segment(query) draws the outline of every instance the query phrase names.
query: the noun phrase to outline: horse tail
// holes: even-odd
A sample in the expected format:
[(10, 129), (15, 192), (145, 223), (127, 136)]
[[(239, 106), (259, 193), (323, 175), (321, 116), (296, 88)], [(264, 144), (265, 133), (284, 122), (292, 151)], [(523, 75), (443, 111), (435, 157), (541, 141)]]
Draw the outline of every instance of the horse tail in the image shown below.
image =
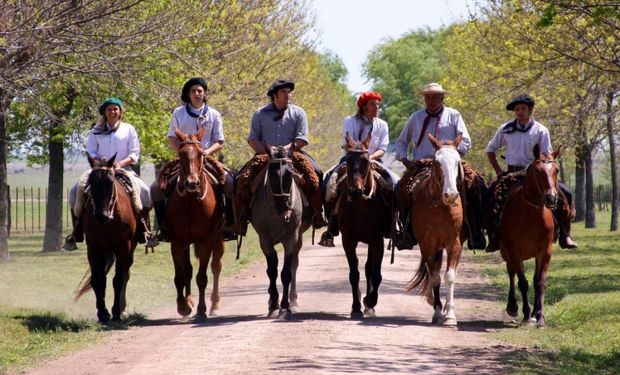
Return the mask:
[[(428, 264), (422, 259), (420, 262), (419, 267), (416, 273), (412, 279), (406, 284), (405, 289), (406, 292), (409, 292), (413, 290), (417, 290), (420, 294), (426, 297), (426, 300), (429, 305), (434, 305), (433, 286), (431, 280), (431, 276), (429, 270)], [(441, 265), (443, 255), (443, 251), (440, 251), (435, 254), (435, 264)]]
[[(74, 301), (76, 302), (85, 294), (91, 289), (91, 284), (92, 276), (89, 268), (85, 273), (83, 277), (78, 286), (74, 292), (75, 296), (74, 297)], [(113, 253), (108, 253), (105, 260), (106, 262), (105, 270), (105, 274), (107, 275), (114, 263), (115, 259)]]

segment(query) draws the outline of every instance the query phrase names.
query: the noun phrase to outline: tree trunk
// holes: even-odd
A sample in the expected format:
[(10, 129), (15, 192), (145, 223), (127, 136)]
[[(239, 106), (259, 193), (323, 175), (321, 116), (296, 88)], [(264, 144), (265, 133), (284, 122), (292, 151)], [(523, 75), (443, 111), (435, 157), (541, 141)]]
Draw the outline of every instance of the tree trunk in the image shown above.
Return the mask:
[(613, 127), (614, 120), (613, 101), (615, 94), (615, 88), (611, 88), (607, 95), (606, 121), (606, 125), (608, 136), (610, 158), (611, 178), (611, 216), (610, 231), (618, 231), (618, 219), (620, 202), (617, 171), (616, 143), (614, 125)]
[(594, 191), (594, 186), (592, 153), (592, 149), (589, 145), (586, 149), (585, 162), (585, 189), (586, 197), (585, 228), (596, 228), (596, 211)]
[(577, 222), (583, 221), (585, 217), (585, 165), (584, 154), (583, 149), (586, 148), (582, 145), (578, 145), (575, 151), (575, 179), (574, 196), (576, 215), (574, 221)]
[(63, 199), (64, 148), (63, 143), (64, 137), (62, 136), (64, 120), (70, 115), (74, 100), (77, 95), (73, 87), (68, 87), (66, 94), (67, 103), (64, 108), (53, 114), (57, 117), (50, 123), (50, 138), (48, 142), (49, 160), (48, 191), (48, 197), (46, 205), (46, 214), (45, 231), (42, 252), (60, 251), (62, 246), (63, 238), (62, 227)]
[(9, 213), (8, 206), (8, 178), (7, 169), (8, 143), (6, 125), (5, 120), (12, 97), (8, 96), (0, 87), (0, 262), (6, 262), (10, 260), (10, 256), (8, 244), (8, 217)]

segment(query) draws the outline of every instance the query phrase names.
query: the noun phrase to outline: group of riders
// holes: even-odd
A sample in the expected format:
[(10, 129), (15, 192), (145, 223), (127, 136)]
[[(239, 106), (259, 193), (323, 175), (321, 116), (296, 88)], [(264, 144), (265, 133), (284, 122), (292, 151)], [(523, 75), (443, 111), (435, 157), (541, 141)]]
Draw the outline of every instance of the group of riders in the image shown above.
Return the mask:
[[(357, 100), (357, 113), (345, 118), (343, 123), (342, 144), (344, 149), (347, 136), (356, 141), (368, 140), (368, 155), (371, 162), (394, 192), (398, 214), (398, 229), (394, 233), (395, 245), (400, 249), (412, 249), (416, 242), (409, 221), (411, 204), (401, 198), (416, 177), (430, 168), (435, 151), (427, 135), (432, 134), (437, 140), (452, 140), (460, 135), (462, 139), (457, 148), (462, 157), (471, 149), (471, 139), (462, 116), (457, 110), (444, 106), (444, 97), (450, 93), (436, 83), (428, 83), (417, 94), (423, 96), (425, 108), (415, 112), (410, 116), (396, 142), (396, 157), (407, 169), (401, 179), (382, 163), (389, 143), (389, 125), (379, 117), (379, 104), (383, 98), (376, 92), (363, 92)], [(236, 175), (227, 170), (226, 183), (219, 188), (225, 208), (224, 239), (229, 240), (245, 235), (250, 217), (251, 191), (246, 191), (256, 176), (250, 173), (241, 173), (267, 153), (267, 146), (294, 147), (312, 167), (305, 170), (308, 179), (319, 179), (321, 188), (309, 193), (307, 201), (313, 216), (313, 228), (328, 227), (318, 244), (329, 247), (339, 231), (333, 208), (333, 201), (326, 201), (327, 184), (334, 173), (342, 173), (346, 164), (344, 157), (324, 174), (311, 156), (302, 149), (309, 144), (307, 118), (304, 109), (290, 102), (295, 83), (288, 80), (276, 80), (266, 92), (271, 102), (254, 112), (247, 141), (256, 154)], [(518, 95), (507, 104), (506, 110), (514, 112), (515, 118), (501, 125), (486, 147), (487, 156), (497, 176), (488, 189), (484, 180), (467, 161), (462, 161), (462, 173), (471, 178), (464, 178), (459, 191), (464, 200), (489, 203), (490, 219), (483, 219), (481, 211), (465, 207), (464, 221), (468, 232), (468, 248), (473, 249), (485, 249), (489, 252), (499, 250), (499, 226), (503, 203), (509, 191), (524, 180), (526, 167), (534, 160), (534, 147), (538, 144), (541, 154), (552, 155), (552, 147), (548, 129), (532, 118), (535, 102), (529, 95)], [(91, 129), (87, 139), (86, 152), (92, 157), (110, 159), (115, 156), (114, 168), (123, 168), (136, 179), (143, 210), (136, 213), (141, 233), (140, 242), (152, 246), (169, 239), (165, 224), (166, 196), (159, 177), (149, 188), (131, 169), (139, 160), (140, 146), (136, 130), (132, 125), (122, 121), (124, 106), (120, 99), (113, 97), (105, 100), (99, 107), (100, 119)], [(219, 112), (207, 104), (207, 83), (205, 78), (190, 78), (182, 88), (181, 99), (184, 103), (173, 111), (167, 137), (169, 145), (176, 152), (181, 146), (174, 129), (189, 135), (195, 134), (203, 127), (205, 131), (201, 142), (204, 155), (212, 156), (222, 149), (225, 141), (222, 117)], [(577, 248), (570, 236), (570, 224), (574, 216), (571, 191), (559, 181), (560, 201), (554, 215), (559, 232), (559, 243), (562, 248)], [(75, 206), (79, 189), (79, 183), (71, 188), (69, 199), (74, 227), (72, 232), (65, 240), (64, 249), (76, 250), (76, 242), (83, 241), (83, 228)], [(150, 232), (149, 211), (154, 207), (159, 229), (157, 235)], [(500, 166), (496, 153), (504, 147), (507, 171)], [(490, 238), (487, 245), (483, 232), (483, 227)], [(486, 193), (491, 198), (483, 200), (481, 196)], [(412, 159), (409, 158), (409, 149), (412, 145)]]

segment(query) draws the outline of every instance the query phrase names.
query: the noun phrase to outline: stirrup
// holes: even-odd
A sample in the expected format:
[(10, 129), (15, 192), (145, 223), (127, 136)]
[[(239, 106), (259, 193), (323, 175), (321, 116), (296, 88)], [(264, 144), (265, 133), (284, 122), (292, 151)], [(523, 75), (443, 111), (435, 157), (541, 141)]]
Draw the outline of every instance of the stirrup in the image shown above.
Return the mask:
[(64, 243), (62, 248), (67, 251), (74, 251), (78, 249), (77, 245), (76, 240), (73, 234), (70, 234), (65, 238)]
[(415, 246), (415, 242), (412, 237), (408, 232), (404, 231), (397, 231), (395, 234), (393, 242), (396, 247), (399, 251), (402, 250), (411, 250)]
[(322, 233), (320, 241), (319, 240), (318, 245), (325, 247), (335, 247), (334, 242), (334, 236), (328, 231), (326, 231)]

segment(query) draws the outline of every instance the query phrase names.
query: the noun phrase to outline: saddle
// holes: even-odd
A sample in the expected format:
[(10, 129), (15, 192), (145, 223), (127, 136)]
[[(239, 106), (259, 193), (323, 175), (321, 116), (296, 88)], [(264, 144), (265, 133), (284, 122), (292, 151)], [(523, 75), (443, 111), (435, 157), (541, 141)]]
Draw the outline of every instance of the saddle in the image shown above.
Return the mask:
[[(163, 193), (167, 198), (171, 195), (173, 191), (180, 172), (179, 158), (176, 158), (163, 166), (158, 175), (157, 180)], [(210, 181), (215, 187), (223, 189), (226, 182), (226, 170), (223, 165), (210, 155), (206, 155), (204, 159), (204, 164), (207, 174), (207, 176)]]
[[(142, 203), (140, 197), (140, 190), (139, 183), (135, 180), (139, 178), (133, 173), (123, 169), (114, 169), (116, 180), (120, 182), (124, 189), (131, 198), (132, 206), (134, 213), (139, 214), (142, 210)], [(90, 187), (88, 184), (88, 180), (91, 170), (84, 172), (78, 181), (78, 185), (74, 212), (77, 217), (81, 216), (84, 207), (90, 196)]]
[[(325, 204), (333, 206), (336, 211), (337, 209), (337, 203), (346, 186), (347, 172), (347, 167), (345, 162), (336, 167), (332, 173), (329, 180), (326, 185), (325, 200)], [(372, 163), (372, 170), (373, 176), (377, 185), (377, 192), (381, 194), (389, 205), (387, 195), (393, 193), (393, 188), (390, 182), (390, 175), (380, 163), (373, 160)]]

